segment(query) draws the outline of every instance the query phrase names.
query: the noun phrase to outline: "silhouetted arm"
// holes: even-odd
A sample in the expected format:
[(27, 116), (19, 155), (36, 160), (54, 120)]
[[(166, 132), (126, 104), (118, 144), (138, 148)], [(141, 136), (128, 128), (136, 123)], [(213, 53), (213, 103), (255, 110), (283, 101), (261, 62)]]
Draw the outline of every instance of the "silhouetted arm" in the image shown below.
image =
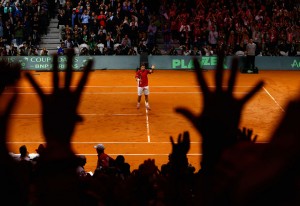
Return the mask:
[(79, 115), (77, 110), (83, 90), (88, 78), (88, 75), (92, 67), (92, 61), (89, 61), (83, 72), (82, 76), (74, 90), (70, 88), (73, 74), (73, 69), (72, 65), (74, 52), (75, 51), (71, 50), (67, 52), (67, 66), (63, 84), (60, 84), (60, 77), (58, 71), (58, 59), (57, 55), (53, 55), (53, 77), (52, 81), (53, 87), (53, 91), (49, 94), (45, 93), (31, 74), (27, 72), (26, 76), (36, 91), (40, 99), (42, 106), (42, 128), (44, 136), (46, 140), (46, 150), (40, 158), (40, 164), (38, 170), (39, 174), (37, 182), (37, 189), (41, 195), (39, 201), (38, 199), (40, 205), (53, 205), (58, 203), (65, 205), (80, 205), (78, 193), (79, 191), (78, 178), (76, 171), (78, 164), (77, 158), (72, 150), (70, 142), (77, 122), (82, 121), (82, 119)]
[(202, 145), (203, 149), (202, 165), (202, 169), (207, 170), (212, 169), (218, 160), (223, 149), (235, 143), (238, 129), (243, 108), (248, 101), (261, 89), (264, 83), (261, 81), (254, 86), (245, 96), (240, 99), (235, 98), (233, 94), (237, 75), (238, 67), (237, 59), (233, 60), (227, 86), (223, 88), (223, 78), (224, 70), (223, 66), (224, 56), (220, 54), (215, 74), (215, 84), (216, 86), (214, 91), (210, 90), (207, 82), (203, 75), (198, 61), (194, 58), (194, 65), (203, 98), (203, 111), (198, 115), (193, 114), (191, 111), (185, 108), (177, 108), (176, 111), (186, 117), (197, 129), (202, 136), (203, 141)]

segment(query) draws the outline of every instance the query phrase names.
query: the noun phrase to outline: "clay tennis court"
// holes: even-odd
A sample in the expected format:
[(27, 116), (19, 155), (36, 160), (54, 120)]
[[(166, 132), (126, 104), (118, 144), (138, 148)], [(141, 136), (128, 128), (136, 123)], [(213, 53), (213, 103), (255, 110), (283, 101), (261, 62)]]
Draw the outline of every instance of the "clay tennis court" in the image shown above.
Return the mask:
[[(177, 140), (178, 134), (188, 130), (191, 136), (191, 148), (188, 155), (189, 161), (198, 170), (201, 157), (201, 138), (191, 124), (182, 116), (174, 112), (174, 108), (181, 106), (189, 108), (197, 114), (202, 110), (202, 98), (194, 72), (188, 71), (157, 70), (149, 76), (150, 88), (150, 94), (149, 99), (152, 110), (147, 112), (144, 105), (137, 111), (136, 106), (137, 92), (134, 70), (99, 70), (91, 73), (89, 80), (85, 88), (79, 110), (80, 114), (84, 117), (84, 122), (78, 124), (75, 134), (72, 140), (72, 145), (76, 153), (86, 155), (87, 159), (86, 171), (94, 171), (97, 159), (96, 152), (93, 146), (102, 142), (106, 148), (105, 152), (114, 157), (120, 154), (124, 155), (126, 160), (131, 166), (131, 170), (136, 168), (145, 160), (149, 158), (154, 159), (159, 167), (168, 161), (168, 155), (171, 151), (170, 134)], [(258, 142), (267, 142), (279, 119), (284, 113), (285, 105), (289, 99), (299, 94), (300, 82), (300, 71), (260, 71), (260, 74), (239, 74), (234, 92), (235, 97), (241, 97), (252, 88), (255, 83), (261, 79), (266, 82), (262, 90), (248, 103), (244, 109), (241, 125), (253, 129), (255, 133), (259, 135)], [(34, 153), (39, 144), (44, 142), (41, 130), (40, 102), (34, 90), (26, 79), (23, 77), (18, 87), (20, 92), (18, 104), (11, 117), (10, 130), (8, 137), (8, 146), (11, 152), (18, 153), (18, 148), (25, 143), (30, 153)], [(42, 86), (44, 91), (52, 91), (51, 82), (52, 72), (32, 72), (38, 83)], [(214, 70), (204, 72), (210, 87), (214, 90)], [(81, 75), (81, 72), (74, 72), (73, 87)], [(230, 71), (225, 71), (225, 79), (228, 75)], [(8, 89), (4, 94), (9, 94)]]

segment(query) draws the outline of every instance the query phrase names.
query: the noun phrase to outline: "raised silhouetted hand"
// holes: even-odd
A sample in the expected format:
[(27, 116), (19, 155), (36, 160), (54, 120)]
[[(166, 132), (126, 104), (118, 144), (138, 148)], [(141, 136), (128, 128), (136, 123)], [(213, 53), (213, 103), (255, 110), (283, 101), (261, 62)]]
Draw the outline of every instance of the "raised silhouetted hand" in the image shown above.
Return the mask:
[(257, 139), (258, 135), (254, 135), (253, 137), (253, 131), (252, 129), (248, 129), (244, 127), (242, 128), (244, 129), (240, 129), (238, 130), (237, 139), (239, 141), (244, 141), (251, 142), (255, 143)]
[[(9, 117), (16, 102), (17, 98), (17, 92), (16, 88), (14, 88), (14, 92), (12, 97), (5, 98), (3, 94), (0, 101), (1, 105), (6, 104), (6, 106), (1, 106), (2, 110), (3, 109), (0, 113), (0, 148), (1, 146), (0, 152), (2, 152), (7, 155), (6, 140), (8, 123)], [(21, 65), (19, 64), (13, 63), (9, 63), (7, 60), (4, 59), (0, 60), (0, 96), (4, 90), (6, 86), (15, 86), (20, 78), (21, 70)]]
[(42, 127), (44, 136), (46, 140), (46, 147), (45, 151), (40, 157), (39, 167), (37, 169), (38, 177), (36, 181), (37, 185), (36, 186), (38, 193), (37, 205), (52, 205), (56, 204), (63, 205), (80, 205), (78, 176), (76, 173), (76, 169), (78, 165), (78, 161), (71, 147), (70, 142), (77, 122), (82, 120), (77, 111), (81, 95), (88, 78), (88, 75), (92, 67), (92, 61), (89, 61), (85, 68), (76, 88), (72, 91), (70, 86), (72, 78), (73, 70), (72, 63), (73, 61), (74, 51), (70, 49), (67, 53), (67, 65), (65, 73), (64, 84), (60, 84), (58, 69), (58, 59), (57, 55), (53, 55), (53, 89), (52, 93), (48, 94), (45, 93), (30, 73), (26, 73), (26, 76), (36, 91), (41, 101), (42, 107)]
[(21, 72), (21, 65), (17, 63), (12, 62), (14, 63), (7, 62), (9, 61), (5, 59), (1, 59), (0, 62), (0, 94), (3, 92), (6, 86), (14, 85), (20, 78)]
[(202, 168), (203, 170), (207, 167), (213, 167), (215, 163), (219, 158), (224, 147), (228, 147), (236, 142), (236, 137), (241, 116), (242, 110), (251, 97), (261, 89), (263, 85), (263, 81), (258, 82), (245, 96), (240, 99), (235, 98), (233, 94), (238, 68), (238, 60), (233, 58), (231, 71), (227, 87), (223, 88), (223, 76), (224, 70), (223, 66), (224, 56), (222, 53), (218, 58), (218, 62), (215, 74), (215, 81), (216, 87), (214, 91), (210, 90), (201, 70), (199, 63), (195, 58), (194, 61), (194, 65), (200, 87), (202, 91), (203, 101), (203, 111), (198, 115), (193, 114), (191, 111), (185, 108), (177, 108), (176, 111), (186, 117), (197, 129), (201, 133), (203, 142), (202, 147), (203, 147)]
[(53, 55), (53, 90), (51, 94), (46, 94), (38, 84), (37, 82), (30, 73), (26, 73), (26, 76), (36, 91), (41, 101), (42, 107), (42, 123), (43, 133), (45, 137), (48, 146), (53, 143), (56, 147), (59, 144), (68, 145), (74, 131), (75, 124), (83, 119), (78, 115), (77, 111), (80, 100), (81, 95), (88, 78), (88, 75), (91, 70), (92, 66), (92, 61), (89, 61), (83, 72), (83, 74), (76, 88), (73, 91), (70, 86), (72, 78), (72, 72), (73, 68), (72, 66), (74, 51), (70, 49), (67, 53), (67, 65), (65, 73), (64, 84), (61, 88), (60, 86), (59, 88), (60, 82), (58, 70), (58, 59), (57, 55)]
[(253, 159), (252, 164), (245, 170), (243, 175), (239, 175), (234, 192), (231, 193), (235, 195), (234, 201), (236, 201), (235, 205), (253, 205), (265, 203), (270, 204), (295, 205), (299, 205), (299, 186), (296, 180), (299, 179), (300, 146), (300, 129), (299, 125), (300, 111), (300, 96), (298, 99), (292, 100), (289, 102), (282, 117), (274, 131), (268, 144), (266, 144), (263, 151), (257, 155), (255, 154), (250, 154), (248, 159)]
[[(3, 110), (4, 111), (0, 111), (0, 148), (0, 153), (8, 155), (8, 151), (6, 145), (6, 140), (8, 129), (9, 118), (12, 111), (16, 103), (17, 97), (17, 93), (14, 93), (12, 97), (9, 99), (7, 104)], [(0, 100), (2, 105), (3, 98), (4, 99), (2, 95)]]
[(17, 102), (17, 89), (13, 87), (13, 92), (8, 92), (11, 94), (3, 94), (4, 89), (8, 86), (15, 86), (20, 78), (20, 72), (21, 66), (18, 64), (12, 64), (5, 60), (0, 60), (0, 112), (0, 160), (1, 164), (0, 177), (1, 187), (6, 189), (1, 189), (1, 202), (8, 202), (12, 205), (24, 205), (28, 204), (27, 199), (28, 199), (26, 191), (29, 189), (26, 184), (24, 184), (17, 162), (9, 155), (9, 153), (6, 142), (7, 142), (7, 135), (9, 131), (9, 122), (10, 116)]
[(173, 138), (174, 137), (170, 136), (170, 140), (172, 145), (172, 152), (170, 156), (170, 162), (172, 167), (173, 173), (182, 174), (187, 170), (188, 164), (187, 154), (190, 148), (190, 136), (188, 131), (186, 131), (182, 134), (179, 134), (177, 139), (177, 143), (175, 143)]

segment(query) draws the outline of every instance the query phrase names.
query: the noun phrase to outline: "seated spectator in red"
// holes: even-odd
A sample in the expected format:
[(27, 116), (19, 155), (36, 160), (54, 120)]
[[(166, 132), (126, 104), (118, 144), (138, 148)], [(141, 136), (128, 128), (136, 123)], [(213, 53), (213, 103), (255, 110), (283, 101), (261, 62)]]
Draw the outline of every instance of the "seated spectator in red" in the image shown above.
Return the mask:
[(96, 149), (96, 150), (98, 154), (98, 158), (97, 163), (96, 170), (100, 170), (107, 169), (112, 165), (113, 165), (114, 159), (108, 155), (104, 152), (105, 148), (103, 144), (99, 144), (93, 147)]

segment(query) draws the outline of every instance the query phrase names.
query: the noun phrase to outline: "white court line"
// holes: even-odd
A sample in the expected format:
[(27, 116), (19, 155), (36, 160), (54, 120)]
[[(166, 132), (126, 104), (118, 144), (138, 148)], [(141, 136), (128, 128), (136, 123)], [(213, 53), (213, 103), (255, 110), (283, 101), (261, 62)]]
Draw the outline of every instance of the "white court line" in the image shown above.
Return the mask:
[[(146, 121), (147, 135), (147, 139), (149, 144), (151, 142), (150, 135), (150, 130), (149, 119), (148, 114), (148, 110), (146, 107)], [(146, 101), (145, 104), (146, 106)]]
[[(101, 143), (106, 144), (170, 144), (171, 146), (171, 142), (104, 142), (100, 141)], [(42, 144), (47, 143), (43, 141), (41, 142), (13, 142), (9, 141), (11, 142), (5, 142), (8, 144)], [(100, 142), (71, 142), (71, 144), (97, 144)], [(202, 144), (202, 142), (190, 142), (190, 144)], [(256, 142), (256, 144), (265, 144), (270, 142)]]
[[(81, 114), (79, 115), (88, 116), (142, 116), (145, 114)], [(10, 114), (13, 116), (40, 116), (43, 114), (27, 114), (23, 113), (25, 114)]]
[[(136, 86), (84, 86), (84, 88), (136, 88)], [(150, 87), (159, 88), (200, 88), (200, 86), (152, 86)], [(18, 87), (8, 87), (11, 88), (34, 88), (31, 86), (20, 86)], [(42, 86), (39, 88), (54, 88), (51, 86)], [(243, 87), (247, 88), (250, 87), (254, 87), (252, 86), (233, 86), (236, 87)], [(213, 88), (217, 86), (209, 86), (207, 87), (211, 87)], [(72, 87), (78, 87), (76, 86), (69, 86)], [(229, 87), (227, 86), (221, 86), (224, 87)]]
[[(124, 154), (126, 153), (120, 154), (115, 154), (109, 153), (109, 155), (114, 156), (122, 155), (127, 156), (169, 156), (169, 154), (132, 154), (134, 153), (128, 154)], [(189, 156), (202, 156), (202, 153), (196, 154), (198, 153), (193, 153), (191, 154), (186, 154)], [(97, 154), (75, 154), (78, 155), (93, 156), (97, 156)]]
[[(106, 94), (110, 95), (121, 94), (136, 94), (136, 92), (83, 92), (82, 94), (100, 95), (100, 94), (104, 95)], [(153, 92), (152, 90), (151, 94), (200, 94), (204, 93), (200, 91), (192, 92), (165, 92), (167, 91), (161, 92)], [(34, 92), (18, 92), (18, 94), (25, 95), (35, 95), (38, 93)], [(244, 94), (248, 93), (247, 91), (245, 92), (232, 92), (235, 94)], [(14, 94), (16, 93), (5, 92), (1, 94)], [(53, 94), (50, 92), (46, 92), (43, 94)]]
[(284, 113), (285, 111), (275, 99), (268, 91), (264, 86), (263, 88), (264, 90), (275, 103)]

